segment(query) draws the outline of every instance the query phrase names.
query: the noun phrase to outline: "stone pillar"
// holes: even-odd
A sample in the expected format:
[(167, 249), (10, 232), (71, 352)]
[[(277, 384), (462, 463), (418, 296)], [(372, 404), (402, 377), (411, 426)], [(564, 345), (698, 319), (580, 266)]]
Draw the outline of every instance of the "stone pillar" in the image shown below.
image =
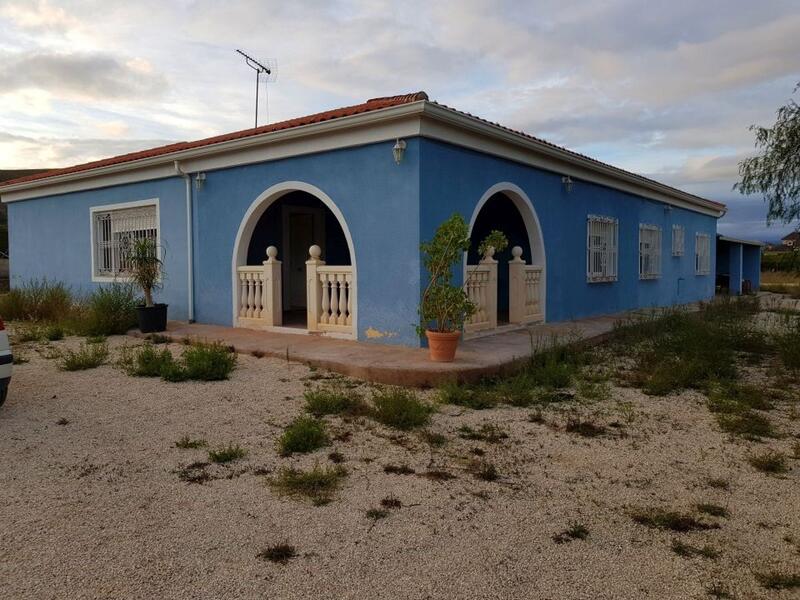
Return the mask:
[(309, 260), (306, 261), (307, 281), (307, 329), (310, 331), (318, 331), (318, 325), (320, 321), (321, 305), (321, 297), (322, 291), (317, 268), (326, 263), (320, 259), (321, 253), (321, 248), (317, 245), (312, 245), (309, 249)]
[(263, 262), (264, 270), (264, 283), (262, 295), (262, 301), (264, 308), (262, 316), (268, 326), (278, 326), (282, 325), (282, 273), (281, 262), (276, 259), (278, 252), (276, 246), (269, 246), (266, 250), (268, 259)]
[(511, 251), (513, 257), (509, 262), (509, 323), (523, 323), (525, 316), (525, 302), (527, 294), (525, 279), (525, 262), (521, 257), (523, 252), (521, 246), (514, 246)]
[(495, 249), (489, 246), (484, 257), (479, 263), (486, 267), (489, 273), (486, 303), (486, 309), (489, 322), (489, 328), (493, 329), (497, 327), (498, 289), (498, 280), (497, 273), (498, 269), (497, 262), (493, 257), (495, 253)]

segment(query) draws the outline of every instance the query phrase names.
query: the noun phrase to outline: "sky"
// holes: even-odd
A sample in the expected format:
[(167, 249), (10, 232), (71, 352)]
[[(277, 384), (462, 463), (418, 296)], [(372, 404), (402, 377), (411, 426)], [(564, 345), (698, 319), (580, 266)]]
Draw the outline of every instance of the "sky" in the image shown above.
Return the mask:
[(0, 169), (60, 167), (176, 141), (193, 140), (253, 125), (255, 78), (234, 49), (277, 62), (277, 80), (261, 86), (261, 124), (361, 102), (368, 98), (424, 90), (435, 100), (728, 205), (729, 212), (718, 225), (723, 234), (774, 241), (798, 224), (767, 226), (764, 200), (732, 192), (740, 160), (756, 152), (749, 124), (772, 125), (777, 108), (789, 101), (800, 78), (800, 0), (673, 0), (664, 3), (639, 0), (463, 0), (456, 2), (360, 0), (283, 1), (259, 0), (159, 0), (113, 1), (0, 0)]

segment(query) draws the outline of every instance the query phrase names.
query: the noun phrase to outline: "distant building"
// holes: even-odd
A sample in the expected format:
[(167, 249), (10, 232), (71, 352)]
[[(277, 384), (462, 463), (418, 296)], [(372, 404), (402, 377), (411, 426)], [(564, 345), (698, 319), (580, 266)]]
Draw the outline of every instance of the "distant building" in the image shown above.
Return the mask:
[(800, 247), (800, 232), (795, 231), (788, 234), (781, 239), (782, 245), (792, 248)]

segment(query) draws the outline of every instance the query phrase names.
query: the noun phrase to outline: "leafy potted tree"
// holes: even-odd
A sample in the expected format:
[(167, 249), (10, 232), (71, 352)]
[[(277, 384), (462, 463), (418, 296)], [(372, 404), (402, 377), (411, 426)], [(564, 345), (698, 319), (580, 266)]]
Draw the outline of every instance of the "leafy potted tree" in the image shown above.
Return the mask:
[[(419, 311), (420, 316), (419, 335), (424, 334), (428, 341), (431, 360), (439, 362), (452, 362), (455, 356), (457, 345), (464, 322), (475, 312), (476, 306), (468, 298), (465, 288), (471, 277), (469, 272), (463, 287), (452, 285), (453, 269), (462, 262), (463, 253), (469, 250), (470, 244), (467, 224), (459, 214), (454, 214), (439, 226), (431, 241), (422, 243), (420, 248), (424, 256), (424, 264), (429, 274), (429, 282), (422, 296)], [(506, 237), (502, 232), (493, 231), (479, 246), (479, 253), (484, 256), (503, 250), (508, 244)]]
[(158, 248), (154, 240), (147, 238), (135, 240), (129, 255), (131, 279), (142, 289), (144, 296), (144, 305), (137, 306), (137, 314), (140, 332), (145, 333), (166, 331), (168, 304), (154, 303), (153, 298), (153, 291), (161, 288), (162, 262), (158, 256)]

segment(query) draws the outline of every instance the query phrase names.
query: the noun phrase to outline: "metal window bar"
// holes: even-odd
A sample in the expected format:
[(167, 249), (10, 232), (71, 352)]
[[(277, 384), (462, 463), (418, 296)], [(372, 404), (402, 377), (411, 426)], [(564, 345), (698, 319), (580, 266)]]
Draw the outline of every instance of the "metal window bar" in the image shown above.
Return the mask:
[(618, 220), (607, 217), (599, 217), (590, 215), (587, 220), (587, 281), (614, 281), (617, 277)]
[(672, 230), (672, 256), (683, 256), (684, 252), (684, 245), (685, 241), (684, 228), (679, 225), (673, 225)]
[(661, 231), (659, 227), (651, 225), (640, 224), (639, 233), (639, 273), (640, 279), (647, 279), (660, 277), (661, 272)]
[(710, 273), (710, 237), (706, 234), (696, 234), (695, 263), (696, 274), (705, 275)]
[(158, 234), (155, 206), (142, 207), (95, 213), (95, 269), (97, 275), (108, 276), (123, 275), (131, 269), (130, 251), (135, 241), (142, 239), (151, 239), (158, 244)]

